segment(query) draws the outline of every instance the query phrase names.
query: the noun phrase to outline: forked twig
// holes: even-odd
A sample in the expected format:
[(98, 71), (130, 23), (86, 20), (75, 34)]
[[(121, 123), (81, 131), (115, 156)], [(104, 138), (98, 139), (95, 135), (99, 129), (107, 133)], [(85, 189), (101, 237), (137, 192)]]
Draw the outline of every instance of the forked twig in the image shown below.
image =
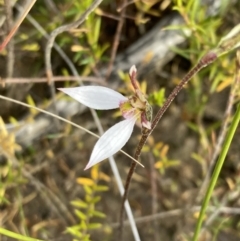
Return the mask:
[(49, 37), (45, 51), (45, 60), (46, 70), (46, 74), (50, 82), (52, 76), (51, 57), (51, 51), (56, 37), (60, 34), (71, 29), (76, 28), (82, 24), (86, 19), (98, 6), (103, 0), (95, 0), (90, 6), (81, 16), (78, 20), (72, 23), (61, 26), (53, 31), (50, 35), (50, 37)]

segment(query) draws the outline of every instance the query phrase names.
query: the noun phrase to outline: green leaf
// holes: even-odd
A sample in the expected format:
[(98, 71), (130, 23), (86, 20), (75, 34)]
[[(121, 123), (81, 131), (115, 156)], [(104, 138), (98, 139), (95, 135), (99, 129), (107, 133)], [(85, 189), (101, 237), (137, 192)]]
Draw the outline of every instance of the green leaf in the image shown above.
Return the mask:
[(98, 42), (100, 33), (101, 22), (101, 18), (100, 17), (96, 17), (95, 20), (94, 26), (93, 37), (93, 41), (95, 41), (91, 44), (96, 44)]
[(93, 186), (95, 184), (94, 180), (90, 179), (92, 178), (87, 178), (81, 177), (79, 178), (76, 179), (76, 180), (78, 184), (85, 186)]
[(81, 62), (80, 60), (78, 64), (81, 65), (85, 65), (89, 64), (94, 63), (94, 59), (91, 57), (88, 57), (81, 59)]
[(83, 187), (85, 191), (88, 195), (91, 195), (93, 191), (91, 187), (85, 185), (84, 187), (83, 185)]
[(162, 88), (158, 91), (156, 91), (152, 93), (149, 97), (149, 100), (151, 104), (157, 105), (161, 107), (163, 104), (165, 100), (165, 90), (166, 89)]
[(87, 234), (83, 237), (82, 241), (90, 241), (90, 236), (91, 235)]
[(94, 189), (96, 192), (102, 192), (110, 190), (109, 189), (109, 187), (104, 185), (97, 185), (99, 186), (95, 186)]
[(238, 24), (225, 36), (221, 39), (217, 47), (217, 51), (219, 57), (220, 56), (240, 46), (240, 24)]
[[(67, 227), (66, 232), (72, 234), (70, 235), (77, 236), (78, 238), (82, 238), (83, 236), (82, 232), (78, 230), (74, 227)], [(81, 227), (78, 228), (81, 229)]]
[(180, 49), (182, 48), (174, 47), (172, 45), (171, 49), (172, 51), (187, 59), (189, 59), (189, 55), (186, 50)]
[(75, 53), (75, 54), (73, 58), (73, 62), (75, 63), (79, 61), (83, 55), (82, 52), (79, 52)]
[(198, 133), (199, 133), (199, 126), (192, 122), (187, 122), (187, 126), (192, 130)]
[(80, 225), (81, 229), (86, 230), (87, 230), (88, 227), (87, 226), (86, 222), (83, 220), (82, 220)]
[(22, 235), (8, 230), (0, 227), (0, 234), (5, 235), (3, 236), (11, 237), (11, 238), (23, 241), (42, 241), (42, 240), (29, 237), (25, 236)]
[(81, 219), (79, 220), (86, 220), (87, 218), (85, 214), (79, 210), (74, 210), (74, 212), (76, 215), (77, 216)]
[(75, 201), (71, 201), (71, 205), (73, 205), (75, 207), (83, 208), (87, 208), (88, 206), (89, 205), (85, 202), (81, 200), (73, 200)]
[(96, 217), (103, 218), (107, 217), (106, 216), (104, 213), (94, 210), (93, 210), (92, 215)]
[(88, 226), (89, 229), (98, 229), (102, 227), (102, 224), (100, 223), (90, 223)]
[(99, 202), (101, 200), (101, 196), (96, 196), (93, 198), (92, 199), (90, 202), (91, 204), (95, 204)]

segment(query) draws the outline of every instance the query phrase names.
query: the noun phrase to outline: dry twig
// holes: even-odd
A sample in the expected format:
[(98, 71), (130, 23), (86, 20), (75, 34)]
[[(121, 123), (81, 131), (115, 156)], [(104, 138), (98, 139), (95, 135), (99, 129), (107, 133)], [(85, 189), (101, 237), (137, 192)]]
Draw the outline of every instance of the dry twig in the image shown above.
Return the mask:
[[(112, 50), (107, 72), (106, 77), (106, 79), (108, 79), (112, 71), (114, 61), (116, 57), (117, 51), (119, 44), (120, 39), (122, 30), (124, 23), (124, 18), (126, 10), (126, 8), (121, 8), (120, 20), (119, 20), (116, 32), (114, 39)], [(125, 6), (127, 4), (127, 0), (124, 0), (123, 2), (123, 6)]]

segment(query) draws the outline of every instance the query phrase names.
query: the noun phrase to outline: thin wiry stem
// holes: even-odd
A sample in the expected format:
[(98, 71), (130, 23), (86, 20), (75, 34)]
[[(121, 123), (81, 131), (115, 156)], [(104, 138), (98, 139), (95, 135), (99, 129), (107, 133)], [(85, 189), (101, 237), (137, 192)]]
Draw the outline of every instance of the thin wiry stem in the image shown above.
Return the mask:
[[(147, 130), (144, 134), (143, 133), (137, 147), (134, 155), (134, 159), (139, 160), (139, 156), (140, 156), (142, 149), (146, 142), (148, 137), (152, 132), (155, 128), (165, 112), (168, 108), (174, 99), (181, 90), (188, 82), (191, 78), (195, 75), (203, 68), (207, 66), (213, 62), (217, 59), (217, 55), (213, 52), (210, 52), (204, 56), (195, 67), (192, 68), (185, 76), (182, 80), (174, 89), (158, 112), (153, 120), (151, 130)], [(118, 236), (120, 241), (122, 240), (123, 223), (124, 217), (124, 208), (123, 210), (125, 200), (126, 200), (128, 195), (130, 183), (137, 164), (132, 162), (127, 177), (125, 185), (125, 192), (123, 197), (122, 200), (120, 211), (119, 232), (119, 236)]]
[(24, 11), (21, 17), (20, 18), (13, 27), (8, 35), (0, 46), (0, 53), (3, 50), (11, 39), (12, 37), (16, 32), (20, 25), (27, 15), (29, 11), (30, 11), (34, 4), (35, 4), (36, 0), (33, 0), (29, 2), (29, 3), (24, 10)]
[[(152, 221), (157, 220), (175, 217), (185, 214), (186, 210), (185, 208), (181, 209), (176, 209), (168, 211), (161, 212), (145, 216), (141, 217), (135, 218), (135, 222), (138, 224), (148, 223)], [(221, 214), (234, 215), (239, 215), (240, 213), (240, 208), (229, 207), (225, 206), (208, 206), (208, 211), (211, 212), (219, 211)], [(192, 213), (195, 212), (200, 211), (201, 207), (202, 206), (195, 206), (193, 207), (192, 207), (188, 210)], [(110, 226), (115, 229), (115, 228), (119, 228), (119, 223), (114, 223), (110, 225)], [(127, 219), (125, 222), (124, 220), (123, 226), (129, 226), (129, 222)]]
[[(120, 19), (118, 23), (116, 33), (114, 38), (113, 45), (111, 53), (111, 55), (107, 72), (106, 77), (106, 79), (108, 79), (112, 71), (114, 61), (116, 57), (117, 50), (119, 45), (121, 34), (124, 23), (125, 18), (124, 18), (126, 10), (126, 8), (122, 8), (124, 9), (121, 9)], [(126, 5), (127, 1), (128, 0), (124, 0), (123, 3), (123, 5)]]
[[(157, 199), (158, 195), (157, 186), (157, 171), (154, 166), (154, 156), (152, 152), (151, 151), (148, 155), (150, 163), (150, 173), (151, 191), (151, 196), (152, 200), (151, 201), (152, 215), (154, 215), (158, 210), (158, 204)], [(153, 227), (154, 237), (154, 241), (159, 241), (160, 239), (160, 234), (158, 228), (158, 226), (156, 220), (153, 220)]]
[[(7, 46), (7, 74), (6, 72), (7, 77), (12, 77), (13, 73), (14, 59), (14, 46), (13, 37), (12, 37)], [(5, 9), (7, 28), (7, 29), (9, 33), (13, 24), (12, 17), (12, 10), (11, 1), (7, 0), (4, 0)]]
[[(96, 83), (107, 86), (106, 85), (105, 80), (102, 78), (100, 78), (92, 76), (81, 77), (71, 76), (53, 76), (52, 79), (52, 81), (56, 82), (61, 81), (84, 81)], [(47, 83), (47, 78), (45, 77), (41, 77), (43, 78), (2, 78), (0, 81), (1, 84), (1, 81), (7, 84), (15, 84), (34, 83)]]

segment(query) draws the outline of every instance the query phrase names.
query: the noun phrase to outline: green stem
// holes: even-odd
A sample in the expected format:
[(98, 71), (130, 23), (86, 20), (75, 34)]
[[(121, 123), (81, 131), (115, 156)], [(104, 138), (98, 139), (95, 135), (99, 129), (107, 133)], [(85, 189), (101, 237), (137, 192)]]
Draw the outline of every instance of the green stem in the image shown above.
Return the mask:
[(20, 234), (10, 231), (0, 227), (0, 234), (4, 235), (8, 237), (10, 237), (18, 240), (25, 241), (42, 241), (42, 240), (29, 237), (24, 236)]
[(202, 204), (200, 214), (198, 218), (194, 234), (192, 241), (197, 241), (201, 228), (202, 224), (205, 214), (209, 201), (212, 195), (212, 193), (217, 181), (222, 167), (226, 156), (228, 152), (231, 142), (235, 133), (240, 120), (240, 104), (238, 104), (238, 107), (232, 122), (231, 124), (227, 135), (218, 160), (211, 179), (210, 182), (207, 192)]

